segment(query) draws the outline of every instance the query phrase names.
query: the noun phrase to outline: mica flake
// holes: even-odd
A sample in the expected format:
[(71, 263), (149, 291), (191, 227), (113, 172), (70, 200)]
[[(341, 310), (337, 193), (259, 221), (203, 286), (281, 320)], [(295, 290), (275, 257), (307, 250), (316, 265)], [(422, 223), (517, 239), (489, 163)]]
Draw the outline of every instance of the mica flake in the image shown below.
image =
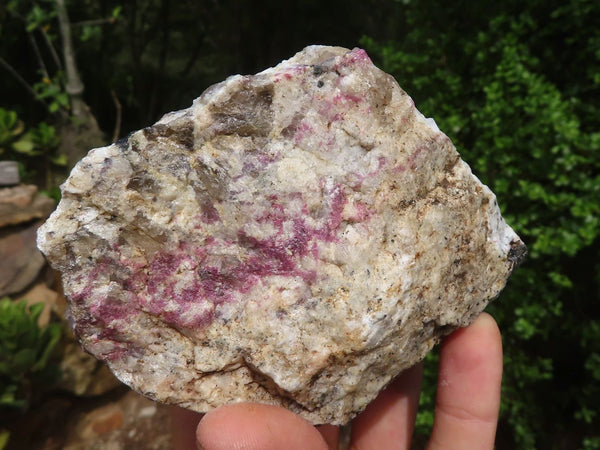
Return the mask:
[(87, 351), (106, 363), (120, 380), (149, 398), (201, 412), (232, 402), (251, 401), (283, 406), (316, 423), (344, 424), (358, 413), (399, 373), (420, 361), (442, 336), (469, 323), (501, 292), (509, 275), (525, 254), (524, 244), (502, 218), (493, 193), (476, 178), (432, 119), (425, 119), (393, 78), (375, 67), (364, 50), (312, 45), (281, 64), (252, 76), (233, 76), (205, 91), (190, 108), (165, 115), (159, 122), (107, 147), (92, 150), (76, 166), (62, 188), (62, 201), (38, 233), (38, 246), (62, 276), (72, 328)]

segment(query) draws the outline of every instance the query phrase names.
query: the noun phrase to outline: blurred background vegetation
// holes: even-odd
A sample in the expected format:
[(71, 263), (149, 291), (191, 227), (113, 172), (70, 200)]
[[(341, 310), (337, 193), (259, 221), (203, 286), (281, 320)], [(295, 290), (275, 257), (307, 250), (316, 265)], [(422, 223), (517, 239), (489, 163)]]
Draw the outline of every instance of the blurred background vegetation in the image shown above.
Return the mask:
[[(156, 121), (164, 112), (188, 107), (209, 85), (235, 73), (253, 73), (275, 64), (311, 43), (365, 48), (377, 66), (393, 74), (424, 114), (434, 118), (479, 177), (496, 192), (506, 218), (529, 246), (530, 258), (514, 275), (504, 293), (488, 308), (500, 324), (505, 346), (505, 370), (501, 416), (497, 442), (498, 449), (600, 449), (600, 26), (600, 2), (592, 0), (475, 2), (427, 0), (237, 1), (103, 0), (5, 0), (0, 5), (0, 158), (19, 161), (22, 178), (54, 196), (69, 167), (92, 147), (105, 144)], [(432, 423), (436, 354), (428, 356), (427, 382), (417, 423), (417, 447), (424, 441)]]

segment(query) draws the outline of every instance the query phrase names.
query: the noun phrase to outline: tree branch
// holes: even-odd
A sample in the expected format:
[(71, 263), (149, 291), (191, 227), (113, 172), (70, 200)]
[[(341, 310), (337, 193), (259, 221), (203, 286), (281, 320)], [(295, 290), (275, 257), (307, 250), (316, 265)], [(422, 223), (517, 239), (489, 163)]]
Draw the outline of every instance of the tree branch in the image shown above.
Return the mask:
[(27, 32), (27, 35), (34, 52), (36, 58), (42, 72), (45, 78), (50, 79), (49, 73), (45, 64), (40, 51), (34, 36), (31, 32)]
[(26, 80), (22, 78), (20, 74), (8, 63), (0, 56), (0, 65), (6, 69), (34, 98), (44, 104), (47, 104), (43, 100), (38, 97), (36, 92), (33, 89), (27, 82)]
[(84, 110), (85, 106), (82, 99), (82, 94), (84, 90), (84, 85), (80, 78), (76, 65), (75, 58), (75, 54), (72, 42), (71, 33), (71, 28), (64, 0), (55, 0), (60, 32), (62, 40), (63, 54), (66, 72), (66, 90), (71, 100), (72, 113), (74, 117), (80, 117), (85, 114)]
[(109, 23), (111, 24), (115, 23), (115, 18), (113, 17), (108, 17), (110, 18), (88, 20), (72, 23), (71, 26), (74, 27), (88, 26), (101, 25)]
[(55, 48), (48, 35), (44, 30), (42, 27), (38, 28), (39, 32), (41, 33), (52, 56), (52, 58), (58, 69), (62, 71), (63, 70), (62, 63), (57, 53)]

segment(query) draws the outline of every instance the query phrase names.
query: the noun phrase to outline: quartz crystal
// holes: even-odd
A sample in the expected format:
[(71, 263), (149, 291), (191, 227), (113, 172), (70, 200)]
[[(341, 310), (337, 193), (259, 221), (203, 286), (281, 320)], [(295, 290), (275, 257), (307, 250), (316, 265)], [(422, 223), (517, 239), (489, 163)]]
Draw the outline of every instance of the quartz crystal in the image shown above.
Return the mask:
[(252, 76), (233, 76), (205, 91), (190, 108), (165, 115), (159, 122), (109, 146), (95, 149), (79, 162), (62, 188), (62, 201), (38, 234), (38, 245), (62, 276), (73, 330), (87, 351), (106, 362), (120, 380), (150, 398), (202, 412), (233, 402), (249, 401), (284, 406), (315, 423), (342, 424), (354, 417), (399, 373), (420, 361), (442, 336), (473, 321), (489, 301), (497, 297), (525, 252), (524, 244), (502, 218), (493, 193), (479, 181), (432, 119), (425, 118), (393, 78), (375, 67), (363, 49), (311, 46), (281, 64)]

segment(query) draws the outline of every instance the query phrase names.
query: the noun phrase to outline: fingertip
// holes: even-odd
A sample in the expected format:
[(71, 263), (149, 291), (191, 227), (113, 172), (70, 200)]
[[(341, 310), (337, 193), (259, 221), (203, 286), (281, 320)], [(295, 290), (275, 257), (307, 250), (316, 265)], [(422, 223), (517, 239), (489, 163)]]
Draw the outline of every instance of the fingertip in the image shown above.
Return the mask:
[(326, 450), (327, 445), (324, 439), (314, 426), (299, 416), (286, 409), (274, 406), (254, 403), (239, 403), (218, 408), (206, 414), (198, 426), (196, 435), (199, 448), (205, 450), (223, 450), (227, 449), (264, 450), (285, 448), (289, 450), (310, 448)]
[(477, 371), (480, 377), (485, 374), (495, 379), (502, 377), (502, 344), (501, 333), (495, 320), (490, 314), (483, 312), (470, 326), (458, 330), (445, 338), (442, 345), (440, 376), (450, 372), (455, 375)]
[(453, 340), (465, 333), (471, 334), (474, 333), (483, 333), (494, 339), (500, 337), (500, 331), (494, 318), (488, 312), (482, 312), (468, 327), (460, 328), (445, 338), (444, 341)]
[(252, 405), (248, 404), (238, 404), (234, 405), (228, 405), (218, 408), (206, 413), (198, 425), (196, 432), (197, 446), (203, 450), (215, 450), (233, 448), (245, 448), (252, 449), (257, 448), (252, 427), (253, 417), (258, 415)]
[(471, 326), (471, 331), (475, 330), (476, 331), (483, 332), (489, 335), (494, 341), (501, 338), (501, 334), (498, 326), (496, 321), (490, 314), (486, 312), (482, 312), (473, 323)]

